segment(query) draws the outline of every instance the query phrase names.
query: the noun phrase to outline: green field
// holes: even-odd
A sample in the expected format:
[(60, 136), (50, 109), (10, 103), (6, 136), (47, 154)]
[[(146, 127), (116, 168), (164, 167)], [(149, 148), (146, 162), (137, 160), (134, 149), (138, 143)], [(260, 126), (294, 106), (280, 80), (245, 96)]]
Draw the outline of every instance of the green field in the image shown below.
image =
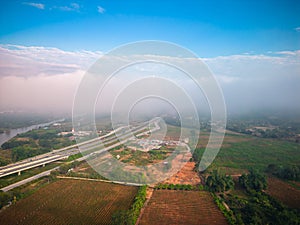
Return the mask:
[[(261, 170), (265, 170), (269, 164), (282, 165), (300, 165), (300, 144), (291, 142), (272, 139), (257, 138), (245, 135), (226, 134), (224, 141), (220, 150), (214, 161), (208, 169), (210, 171), (217, 168), (230, 168), (243, 171), (244, 170), (248, 170), (250, 168), (255, 168)], [(194, 150), (198, 151), (200, 155), (204, 152), (204, 147)], [(202, 137), (205, 139), (205, 136)]]

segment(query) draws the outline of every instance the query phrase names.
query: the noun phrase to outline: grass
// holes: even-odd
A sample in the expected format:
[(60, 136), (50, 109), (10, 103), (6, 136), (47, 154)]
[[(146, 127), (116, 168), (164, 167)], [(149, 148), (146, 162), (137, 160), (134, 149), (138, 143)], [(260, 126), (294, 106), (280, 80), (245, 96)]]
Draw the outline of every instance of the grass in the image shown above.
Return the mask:
[[(224, 141), (220, 150), (214, 161), (208, 169), (208, 171), (218, 168), (229, 168), (243, 171), (251, 168), (255, 168), (259, 170), (264, 171), (269, 164), (284, 165), (298, 165), (300, 161), (300, 144), (296, 143), (278, 140), (270, 139), (256, 138), (246, 135), (242, 135), (226, 134)], [(204, 148), (199, 150), (203, 154)]]
[(69, 162), (73, 161), (82, 157), (83, 157), (82, 153), (76, 153), (78, 154), (71, 155), (68, 157), (66, 161)]

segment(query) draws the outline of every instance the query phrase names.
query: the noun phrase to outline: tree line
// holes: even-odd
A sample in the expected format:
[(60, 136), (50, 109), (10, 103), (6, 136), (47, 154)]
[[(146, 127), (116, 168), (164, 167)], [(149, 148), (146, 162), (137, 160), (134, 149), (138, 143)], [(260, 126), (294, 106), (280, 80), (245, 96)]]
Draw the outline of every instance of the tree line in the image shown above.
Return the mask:
[(279, 166), (278, 165), (270, 164), (267, 168), (267, 172), (272, 174), (279, 178), (283, 179), (288, 180), (300, 181), (300, 165), (296, 166), (298, 165)]
[[(297, 210), (289, 208), (269, 195), (265, 193), (267, 186), (266, 176), (262, 173), (254, 169), (250, 169), (248, 174), (242, 174), (239, 178), (236, 184), (232, 182), (232, 178), (221, 174), (217, 171), (213, 171), (206, 179), (206, 184), (212, 193), (216, 203), (224, 214), (230, 224), (280, 224), (284, 225), (289, 224), (300, 224), (300, 216)], [(245, 192), (245, 196), (243, 197), (233, 194), (230, 192), (237, 184)], [(230, 210), (225, 207), (225, 204), (229, 206)]]

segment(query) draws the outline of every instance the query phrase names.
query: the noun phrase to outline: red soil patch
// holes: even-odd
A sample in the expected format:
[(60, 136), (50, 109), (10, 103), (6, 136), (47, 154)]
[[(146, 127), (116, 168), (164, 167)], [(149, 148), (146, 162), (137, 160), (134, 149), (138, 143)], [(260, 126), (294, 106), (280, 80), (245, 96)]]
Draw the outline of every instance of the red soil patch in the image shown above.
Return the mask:
[(188, 184), (195, 185), (199, 184), (201, 180), (196, 171), (194, 171), (195, 163), (196, 162), (187, 162), (181, 169), (181, 170), (168, 179), (163, 182), (163, 183), (172, 184)]

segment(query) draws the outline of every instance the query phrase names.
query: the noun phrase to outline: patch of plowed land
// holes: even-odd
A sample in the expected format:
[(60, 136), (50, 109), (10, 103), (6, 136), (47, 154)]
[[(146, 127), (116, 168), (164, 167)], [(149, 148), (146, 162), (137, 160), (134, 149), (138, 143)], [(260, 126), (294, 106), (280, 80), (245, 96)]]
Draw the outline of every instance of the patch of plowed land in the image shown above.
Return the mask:
[(200, 183), (200, 178), (197, 173), (194, 169), (195, 165), (195, 162), (188, 162), (181, 168), (182, 169), (165, 181), (162, 183), (173, 184), (187, 184), (196, 185)]
[(291, 208), (295, 208), (300, 209), (300, 190), (298, 190), (287, 183), (279, 179), (274, 177), (270, 177), (269, 179), (268, 177), (268, 186), (267, 193), (269, 194)]
[(112, 214), (118, 210), (125, 210), (129, 209), (137, 192), (137, 188), (128, 186), (93, 181), (73, 180), (67, 180), (60, 180), (50, 184), (42, 188), (32, 195), (19, 201), (14, 205), (11, 206), (0, 213), (0, 224), (7, 225), (14, 224), (37, 225), (48, 224), (53, 225), (76, 224), (112, 224)]
[(144, 213), (139, 224), (142, 225), (186, 225), (198, 225), (205, 224), (210, 225), (217, 224), (219, 225), (228, 224), (224, 216), (215, 204), (212, 197), (209, 192), (203, 191), (190, 191), (168, 190), (155, 190), (150, 201), (145, 209)]

